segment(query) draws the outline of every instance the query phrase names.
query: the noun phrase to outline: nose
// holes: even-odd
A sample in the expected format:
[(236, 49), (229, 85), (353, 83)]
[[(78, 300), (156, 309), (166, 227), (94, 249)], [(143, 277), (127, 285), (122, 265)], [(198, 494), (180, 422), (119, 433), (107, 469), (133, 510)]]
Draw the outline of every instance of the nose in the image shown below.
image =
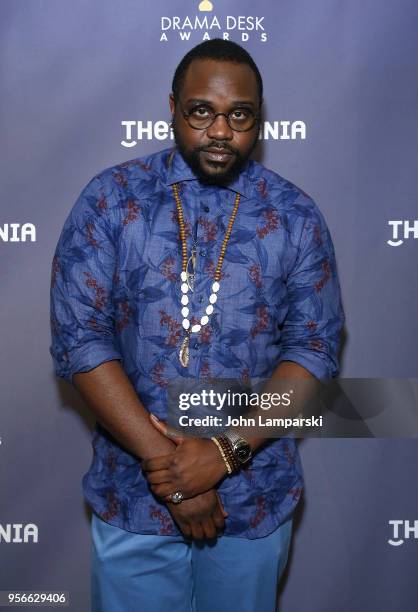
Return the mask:
[(207, 136), (212, 139), (219, 140), (231, 140), (233, 137), (233, 132), (228, 124), (226, 116), (222, 114), (218, 114), (215, 119), (213, 123), (207, 130)]

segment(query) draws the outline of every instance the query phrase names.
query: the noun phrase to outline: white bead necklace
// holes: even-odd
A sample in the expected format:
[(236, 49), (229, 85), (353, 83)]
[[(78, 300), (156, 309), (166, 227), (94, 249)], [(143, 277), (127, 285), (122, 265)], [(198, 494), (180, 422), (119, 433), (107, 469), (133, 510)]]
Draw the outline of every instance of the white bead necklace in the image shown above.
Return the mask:
[[(187, 368), (189, 361), (189, 345), (191, 333), (198, 333), (208, 322), (214, 310), (214, 304), (216, 303), (220, 286), (221, 271), (227, 245), (232, 231), (232, 227), (236, 216), (240, 199), (240, 194), (236, 194), (234, 205), (222, 245), (212, 285), (212, 292), (209, 297), (209, 304), (206, 306), (205, 313), (200, 319), (200, 323), (192, 325), (189, 318), (189, 299), (188, 294), (190, 287), (190, 275), (188, 271), (187, 244), (186, 240), (184, 219), (182, 206), (178, 190), (178, 184), (176, 183), (172, 186), (177, 208), (181, 240), (182, 244), (182, 271), (180, 277), (182, 282), (181, 287), (182, 294), (181, 299), (182, 308), (181, 313), (183, 318), (182, 322), (182, 326), (186, 333), (181, 345), (179, 353), (179, 358), (182, 365)], [(193, 270), (193, 277), (196, 271)]]

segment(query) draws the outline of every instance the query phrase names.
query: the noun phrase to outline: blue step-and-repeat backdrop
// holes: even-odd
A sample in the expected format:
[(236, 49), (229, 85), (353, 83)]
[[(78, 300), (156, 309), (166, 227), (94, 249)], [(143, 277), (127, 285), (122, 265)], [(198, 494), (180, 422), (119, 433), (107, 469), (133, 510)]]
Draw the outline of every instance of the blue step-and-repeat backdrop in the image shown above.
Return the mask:
[[(95, 420), (72, 386), (54, 376), (49, 350), (49, 291), (51, 262), (61, 228), (79, 193), (94, 174), (116, 163), (166, 148), (172, 141), (168, 100), (173, 72), (183, 54), (206, 38), (224, 37), (242, 44), (255, 58), (265, 83), (265, 114), (256, 155), (261, 162), (298, 185), (315, 199), (326, 219), (334, 241), (346, 315), (341, 361), (343, 378), (409, 379), (416, 407), (418, 367), (417, 328), (418, 181), (417, 158), (418, 130), (418, 5), (415, 0), (257, 0), (158, 0), (152, 3), (145, 0), (2, 0), (0, 4), (1, 92), (0, 125), (2, 145), (0, 231), (1, 300), (0, 523), (0, 590), (69, 591), (72, 611), (89, 611), (90, 515), (82, 499), (81, 480), (91, 461), (90, 437)], [(415, 612), (418, 608), (418, 488), (417, 483), (418, 441), (401, 430), (400, 437), (308, 439), (300, 443), (307, 490), (298, 509), (295, 534), (279, 606), (282, 612)]]

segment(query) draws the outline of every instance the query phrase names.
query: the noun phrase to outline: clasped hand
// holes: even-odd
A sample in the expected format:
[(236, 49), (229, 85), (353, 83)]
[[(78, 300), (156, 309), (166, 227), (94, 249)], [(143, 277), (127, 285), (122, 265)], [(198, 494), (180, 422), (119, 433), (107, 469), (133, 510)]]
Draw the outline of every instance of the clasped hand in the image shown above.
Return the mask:
[(180, 490), (185, 498), (191, 498), (213, 488), (227, 473), (226, 467), (218, 449), (211, 440), (193, 437), (184, 437), (177, 432), (171, 430), (162, 422), (151, 414), (151, 421), (156, 429), (175, 442), (176, 446), (175, 450), (169, 454), (142, 460), (142, 468), (153, 493), (162, 500), (168, 502), (172, 493)]

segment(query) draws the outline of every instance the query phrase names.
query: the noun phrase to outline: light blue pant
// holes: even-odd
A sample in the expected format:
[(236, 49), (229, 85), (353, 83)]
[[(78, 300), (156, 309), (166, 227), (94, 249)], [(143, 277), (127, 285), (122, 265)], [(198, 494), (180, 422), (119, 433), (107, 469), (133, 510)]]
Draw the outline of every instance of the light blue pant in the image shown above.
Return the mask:
[(253, 540), (223, 536), (212, 542), (187, 542), (182, 537), (145, 535), (132, 533), (110, 525), (93, 514), (92, 521), (92, 612), (230, 612), (234, 610), (241, 612), (275, 612), (277, 585), (286, 565), (292, 529), (292, 520), (290, 519), (266, 537)]

